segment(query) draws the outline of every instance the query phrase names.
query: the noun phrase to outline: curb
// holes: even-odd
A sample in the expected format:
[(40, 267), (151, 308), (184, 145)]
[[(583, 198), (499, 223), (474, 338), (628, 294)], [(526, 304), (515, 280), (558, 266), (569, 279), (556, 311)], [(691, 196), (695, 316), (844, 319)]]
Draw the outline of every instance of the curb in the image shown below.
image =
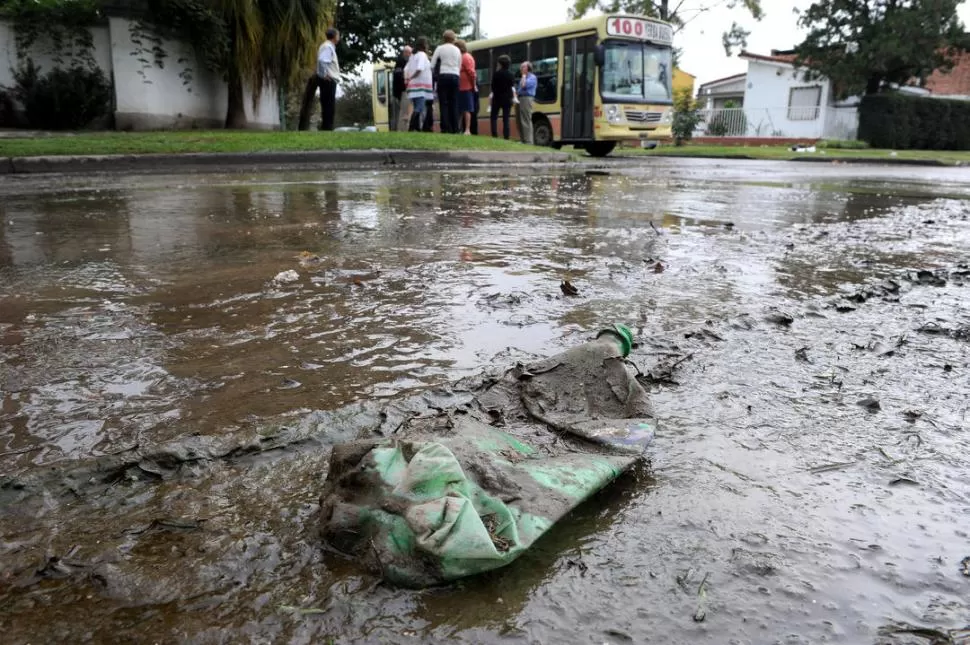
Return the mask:
[(149, 172), (200, 170), (216, 172), (233, 168), (274, 167), (293, 165), (310, 165), (329, 168), (369, 166), (414, 165), (497, 165), (562, 163), (570, 160), (570, 154), (553, 151), (519, 152), (481, 151), (361, 150), (342, 151), (300, 151), (278, 152), (151, 154), (71, 156), (0, 157), (0, 174), (63, 174), (117, 172)]
[(717, 159), (763, 161), (772, 162), (807, 162), (812, 163), (890, 165), (941, 167), (964, 167), (969, 164), (962, 162), (948, 162), (932, 159), (901, 159), (889, 157), (884, 158), (848, 157), (792, 157), (764, 158), (743, 154), (728, 154), (720, 155), (708, 154), (687, 155), (656, 153), (651, 153), (648, 157), (660, 157), (672, 159)]

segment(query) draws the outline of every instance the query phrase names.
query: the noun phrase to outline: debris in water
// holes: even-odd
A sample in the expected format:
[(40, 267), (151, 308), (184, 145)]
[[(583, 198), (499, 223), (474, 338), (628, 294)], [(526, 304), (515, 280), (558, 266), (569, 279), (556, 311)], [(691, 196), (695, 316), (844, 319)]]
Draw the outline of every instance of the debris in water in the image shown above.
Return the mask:
[(318, 608), (301, 608), (296, 606), (286, 605), (279, 605), (278, 609), (282, 612), (300, 615), (308, 615), (323, 614), (327, 612), (324, 609)]
[(905, 484), (910, 485), (918, 485), (920, 484), (916, 481), (906, 477), (901, 477), (891, 480), (889, 483), (890, 486)]
[(874, 413), (881, 410), (881, 406), (880, 402), (876, 399), (872, 397), (867, 397), (858, 401), (856, 404), (866, 409), (869, 413)]
[(665, 267), (661, 262), (657, 262), (653, 269), (655, 273), (663, 273), (665, 269)]
[(962, 575), (970, 577), (970, 556), (966, 556), (968, 557), (963, 558), (960, 563), (961, 567), (960, 571)]
[(287, 284), (295, 282), (300, 279), (299, 273), (294, 270), (288, 270), (277, 274), (272, 281), (277, 284)]
[(319, 266), (323, 261), (323, 259), (317, 255), (311, 253), (307, 251), (303, 251), (298, 257), (300, 266), (304, 268), (311, 268)]
[(937, 287), (944, 287), (947, 285), (947, 281), (940, 273), (927, 270), (918, 270), (915, 275), (915, 281), (923, 285), (927, 285)]
[(579, 290), (567, 280), (562, 280), (560, 287), (563, 294), (567, 296), (579, 296)]
[(581, 577), (584, 577), (588, 570), (588, 565), (583, 561), (581, 556), (575, 559), (568, 559), (566, 563), (568, 568), (572, 568), (574, 567), (578, 569), (580, 573)]
[(765, 317), (765, 321), (775, 324), (786, 327), (791, 325), (794, 321), (794, 317), (789, 314), (778, 310), (771, 310)]
[(698, 604), (692, 619), (696, 622), (703, 622), (706, 617), (706, 603), (707, 593), (706, 595), (707, 582), (711, 573), (706, 573), (698, 588), (697, 597), (698, 595)]
[(296, 389), (302, 386), (302, 383), (294, 379), (284, 378), (281, 382), (277, 389), (283, 390)]
[(809, 349), (809, 347), (803, 347), (795, 350), (795, 359), (804, 362), (811, 362), (808, 357), (807, 352)]
[(856, 461), (851, 461), (849, 462), (842, 462), (826, 464), (810, 468), (807, 470), (813, 474), (818, 474), (831, 471), (843, 469), (856, 464)]

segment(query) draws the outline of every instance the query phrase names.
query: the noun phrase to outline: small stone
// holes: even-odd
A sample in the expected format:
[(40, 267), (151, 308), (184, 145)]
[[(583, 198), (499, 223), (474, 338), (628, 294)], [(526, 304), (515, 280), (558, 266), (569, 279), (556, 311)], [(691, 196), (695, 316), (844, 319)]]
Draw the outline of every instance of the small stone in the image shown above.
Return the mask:
[(856, 404), (866, 409), (869, 413), (874, 413), (881, 410), (881, 406), (880, 402), (876, 399), (871, 397), (867, 397), (860, 400)]

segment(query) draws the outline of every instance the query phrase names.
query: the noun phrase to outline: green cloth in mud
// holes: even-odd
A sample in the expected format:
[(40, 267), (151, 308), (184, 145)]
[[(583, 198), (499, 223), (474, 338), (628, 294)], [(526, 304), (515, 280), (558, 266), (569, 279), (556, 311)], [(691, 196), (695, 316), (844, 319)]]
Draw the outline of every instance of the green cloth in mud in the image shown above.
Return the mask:
[(471, 401), (448, 409), (432, 408), (428, 415), (413, 412), (387, 437), (355, 441), (334, 447), (321, 504), (322, 536), (337, 551), (350, 555), (396, 585), (415, 587), (428, 586), (499, 568), (513, 561), (564, 516), (640, 460), (653, 435), (646, 394), (623, 358), (627, 349), (614, 334), (533, 364), (516, 366), (497, 379), (487, 379)]
[(559, 519), (613, 480), (637, 460), (639, 455), (569, 454), (553, 457), (540, 456), (537, 449), (493, 428), (469, 419), (460, 424), (460, 431), (455, 437), (436, 440), (362, 442), (336, 447), (332, 461), (330, 479), (338, 474), (323, 504), (328, 541), (338, 549), (358, 552), (361, 536), (367, 536), (375, 568), (389, 581), (402, 586), (426, 586), (498, 568), (514, 560)]

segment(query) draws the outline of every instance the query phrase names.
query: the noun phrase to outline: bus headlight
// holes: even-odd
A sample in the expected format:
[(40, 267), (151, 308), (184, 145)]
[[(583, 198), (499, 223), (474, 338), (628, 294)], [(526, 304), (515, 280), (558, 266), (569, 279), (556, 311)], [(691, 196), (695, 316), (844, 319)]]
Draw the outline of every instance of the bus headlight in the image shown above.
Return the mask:
[(623, 116), (619, 106), (612, 104), (606, 106), (605, 112), (609, 123), (615, 125), (623, 122)]
[(664, 111), (661, 120), (661, 124), (666, 125), (670, 125), (673, 120), (673, 111), (669, 109)]

